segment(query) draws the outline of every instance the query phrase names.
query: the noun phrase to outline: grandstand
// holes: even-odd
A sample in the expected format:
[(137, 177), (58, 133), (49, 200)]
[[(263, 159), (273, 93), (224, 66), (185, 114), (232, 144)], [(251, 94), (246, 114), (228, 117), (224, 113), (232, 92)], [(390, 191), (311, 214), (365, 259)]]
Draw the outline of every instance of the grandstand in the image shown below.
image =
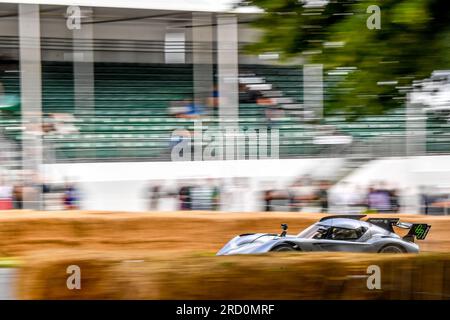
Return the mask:
[[(27, 166), (36, 171), (40, 165), (118, 162), (158, 162), (171, 160), (172, 135), (176, 129), (194, 130), (195, 118), (174, 116), (174, 106), (202, 98), (204, 113), (200, 118), (206, 127), (218, 130), (225, 123), (237, 124), (240, 130), (257, 129), (279, 130), (279, 157), (283, 159), (322, 158), (340, 158), (350, 160), (332, 179), (338, 180), (373, 159), (385, 156), (402, 156), (441, 155), (450, 153), (450, 127), (445, 113), (429, 110), (423, 114), (423, 107), (433, 106), (433, 101), (411, 108), (408, 104), (382, 115), (365, 116), (349, 122), (346, 114), (314, 111), (304, 98), (304, 92), (311, 89), (304, 86), (304, 61), (282, 63), (276, 59), (267, 60), (244, 53), (243, 47), (257, 39), (259, 34), (248, 25), (256, 13), (241, 13), (228, 10), (197, 10), (181, 6), (178, 10), (147, 6), (146, 10), (131, 5), (127, 8), (81, 7), (81, 29), (68, 29), (68, 6), (42, 4), (37, 7), (15, 4), (0, 4), (0, 41), (2, 45), (0, 74), (1, 92), (0, 140), (4, 150), (12, 150), (1, 160), (3, 169), (20, 169)], [(270, 100), (269, 104), (240, 98), (240, 83), (254, 89), (262, 99)], [(20, 30), (19, 25), (31, 19), (20, 11), (28, 8), (34, 13), (32, 24), (41, 30), (32, 37), (34, 28)], [(35, 163), (26, 163), (25, 152), (43, 143)], [(326, 102), (329, 89), (340, 77), (324, 76), (324, 98)], [(220, 98), (219, 106), (208, 106), (204, 99), (214, 96), (215, 87)], [(44, 129), (27, 137), (28, 126), (33, 124)], [(322, 171), (320, 167), (314, 169), (299, 168), (298, 172)], [(38, 46), (28, 48), (30, 39), (34, 39)], [(57, 124), (61, 130), (52, 130)], [(277, 167), (284, 168), (281, 161)]]
[[(54, 149), (57, 161), (75, 161), (135, 159), (166, 160), (171, 133), (177, 128), (193, 129), (194, 120), (173, 117), (169, 112), (171, 102), (193, 97), (193, 69), (191, 64), (165, 64), (95, 63), (95, 108), (75, 109), (73, 64), (65, 62), (46, 62), (42, 63), (43, 110), (44, 114), (59, 113), (70, 113), (75, 116), (70, 120), (77, 129), (76, 133), (46, 135), (43, 140)], [(405, 111), (400, 109), (387, 114), (378, 116), (367, 116), (350, 123), (346, 121), (345, 115), (330, 115), (324, 119), (323, 124), (332, 125), (342, 133), (354, 137), (357, 141), (376, 137), (391, 136), (401, 137), (405, 135), (406, 121)], [(316, 156), (321, 154), (320, 148), (313, 143), (314, 126), (304, 122), (288, 107), (286, 113), (276, 124), (281, 133), (281, 157)], [(291, 98), (293, 104), (302, 104), (302, 71), (297, 67), (254, 65), (240, 65), (240, 70), (250, 71), (277, 90), (285, 97)], [(427, 122), (427, 151), (431, 153), (449, 153), (449, 127), (447, 121), (441, 118), (430, 118)], [(239, 123), (242, 128), (258, 128), (268, 126), (263, 107), (254, 103), (241, 103), (239, 107)], [(1, 124), (6, 135), (20, 144), (20, 113), (16, 103), (12, 103), (9, 108), (15, 113), (2, 117)], [(6, 96), (13, 100), (20, 96), (20, 73), (3, 73), (0, 80), (3, 84)], [(217, 115), (211, 114), (206, 117), (205, 121), (211, 124), (217, 124)]]
[[(57, 113), (74, 113), (73, 123), (80, 132), (73, 134), (54, 134), (45, 136), (44, 140), (52, 145), (56, 151), (56, 158), (63, 161), (73, 159), (78, 160), (136, 158), (155, 159), (160, 160), (166, 153), (172, 131), (181, 128), (192, 129), (194, 120), (173, 117), (169, 113), (170, 103), (193, 97), (192, 64), (145, 64), (95, 63), (95, 108), (86, 110), (75, 108), (73, 85), (73, 67), (70, 63), (54, 62), (42, 62), (43, 110), (44, 114)], [(301, 71), (295, 67), (288, 67), (245, 65), (242, 69), (251, 70), (262, 76), (265, 82), (271, 83), (287, 97), (292, 97), (297, 104), (301, 98)], [(312, 139), (306, 135), (302, 138), (301, 134), (307, 126), (294, 117), (287, 116), (282, 118), (277, 126), (282, 133), (284, 156), (314, 155)], [(267, 125), (263, 107), (256, 104), (240, 104), (240, 117), (239, 121), (241, 128), (259, 128)], [(1, 79), (8, 95), (20, 96), (19, 73), (6, 73)], [(8, 135), (20, 142), (20, 126), (8, 130)], [(4, 121), (10, 127), (13, 122), (21, 123), (17, 113), (16, 116)], [(212, 114), (203, 120), (209, 123), (217, 124), (217, 116)]]

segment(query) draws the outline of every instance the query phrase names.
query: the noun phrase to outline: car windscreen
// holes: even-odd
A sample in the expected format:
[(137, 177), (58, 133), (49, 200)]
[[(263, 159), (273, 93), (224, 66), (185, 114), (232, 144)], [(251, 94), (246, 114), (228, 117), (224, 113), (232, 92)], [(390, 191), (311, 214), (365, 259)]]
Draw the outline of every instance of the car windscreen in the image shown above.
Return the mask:
[(303, 231), (297, 235), (298, 238), (311, 239), (323, 239), (326, 237), (329, 226), (322, 225), (318, 224), (314, 224)]
[(332, 240), (344, 240), (351, 241), (359, 239), (365, 232), (366, 228), (362, 227), (356, 228), (355, 229), (336, 227), (332, 227), (329, 233), (328, 234), (328, 238)]

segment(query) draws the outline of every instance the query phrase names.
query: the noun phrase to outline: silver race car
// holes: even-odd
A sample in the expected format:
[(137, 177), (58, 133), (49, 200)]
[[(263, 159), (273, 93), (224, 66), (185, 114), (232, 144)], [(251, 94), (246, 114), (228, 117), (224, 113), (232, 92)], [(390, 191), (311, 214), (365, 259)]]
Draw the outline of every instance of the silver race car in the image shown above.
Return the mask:
[[(327, 216), (296, 235), (287, 235), (288, 225), (282, 224), (282, 234), (250, 233), (242, 234), (229, 241), (216, 255), (251, 254), (255, 254), (273, 251), (339, 251), (377, 253), (419, 253), (419, 246), (413, 241), (425, 239), (431, 227), (427, 224), (413, 224), (400, 222), (399, 218), (370, 218), (364, 221), (360, 220), (366, 215), (339, 215), (335, 216)], [(394, 232), (393, 226), (410, 230), (403, 238)]]

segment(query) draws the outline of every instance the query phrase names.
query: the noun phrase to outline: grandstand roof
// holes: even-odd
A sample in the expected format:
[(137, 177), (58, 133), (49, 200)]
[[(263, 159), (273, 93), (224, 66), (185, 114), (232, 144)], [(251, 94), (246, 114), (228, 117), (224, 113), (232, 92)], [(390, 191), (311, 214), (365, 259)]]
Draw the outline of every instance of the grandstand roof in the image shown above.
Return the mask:
[(144, 1), (140, 0), (87, 0), (0, 0), (0, 3), (24, 3), (50, 5), (62, 5), (67, 6), (74, 5), (90, 7), (132, 8), (137, 9), (169, 10), (184, 11), (226, 12), (255, 13), (261, 11), (254, 7), (245, 8), (234, 10), (232, 5), (238, 1), (236, 0), (192, 0), (188, 1), (182, 0), (173, 0), (169, 1), (165, 0), (148, 0)]

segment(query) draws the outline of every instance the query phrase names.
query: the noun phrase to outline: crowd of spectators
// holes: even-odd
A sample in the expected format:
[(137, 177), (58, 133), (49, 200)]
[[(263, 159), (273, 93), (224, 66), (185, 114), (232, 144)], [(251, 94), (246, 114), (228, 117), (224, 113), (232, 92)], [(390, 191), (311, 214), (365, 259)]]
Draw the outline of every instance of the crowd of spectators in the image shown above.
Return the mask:
[[(274, 183), (255, 182), (247, 178), (217, 179), (203, 179), (183, 180), (169, 186), (162, 182), (149, 184), (144, 196), (148, 204), (147, 208), (151, 211), (197, 210), (239, 212), (264, 211), (284, 211), (314, 213), (326, 213), (330, 212), (351, 214), (360, 213), (396, 213), (405, 211), (405, 192), (399, 189), (380, 182), (364, 187), (343, 182), (336, 186), (329, 181), (321, 179), (316, 180), (308, 176), (304, 176), (293, 181), (287, 185), (275, 187)], [(36, 176), (28, 176), (23, 179), (12, 180), (7, 177), (0, 176), (0, 210), (20, 209), (25, 208), (24, 201), (31, 201), (26, 208), (49, 210), (74, 210), (80, 208), (81, 193), (76, 184), (69, 182), (62, 184), (47, 183)], [(418, 194), (420, 213), (425, 214), (448, 214), (447, 209), (450, 205), (449, 194), (435, 191), (420, 186)]]
[[(148, 208), (153, 211), (190, 210), (200, 210), (241, 212), (258, 211), (284, 211), (314, 213), (325, 213), (329, 212), (338, 213), (396, 213), (407, 209), (406, 205), (405, 192), (383, 182), (374, 183), (366, 187), (341, 182), (337, 188), (331, 182), (323, 179), (316, 180), (306, 176), (295, 180), (284, 187), (275, 187), (271, 184), (250, 187), (250, 179), (242, 178), (237, 178), (227, 182), (221, 179), (208, 179), (204, 180), (180, 182), (176, 186), (169, 187), (158, 185), (153, 185), (149, 188), (147, 197), (149, 204)], [(420, 193), (420, 213), (426, 214), (430, 212), (431, 201), (436, 199)], [(428, 204), (424, 207), (425, 200)]]
[(173, 188), (164, 188), (159, 185), (151, 185), (148, 196), (149, 205), (149, 209), (153, 211), (161, 210), (165, 207), (171, 210), (211, 210), (213, 211), (221, 209), (221, 188), (214, 179), (209, 179), (201, 183), (182, 183), (178, 186)]
[(386, 183), (381, 182), (364, 187), (359, 185), (350, 185), (349, 183), (343, 182), (336, 191), (330, 195), (330, 201), (339, 209), (350, 213), (353, 212), (363, 211), (385, 213), (398, 213), (400, 209), (400, 201), (399, 190), (394, 187), (389, 187)]
[(246, 178), (234, 178), (231, 182), (218, 179), (209, 179), (194, 181), (179, 182), (176, 186), (168, 187), (164, 187), (160, 185), (151, 185), (148, 190), (147, 200), (149, 204), (148, 208), (153, 211), (166, 208), (176, 210), (218, 210), (222, 211), (243, 212), (254, 211), (256, 207), (258, 211), (300, 211), (303, 207), (317, 204), (323, 212), (327, 212), (328, 208), (328, 189), (330, 185), (327, 181), (319, 181), (313, 186), (309, 185), (308, 179), (303, 182), (297, 181), (286, 190), (280, 190), (262, 187), (262, 190), (257, 191), (250, 187), (250, 181)]
[(80, 192), (74, 183), (67, 182), (63, 184), (52, 184), (44, 182), (36, 176), (27, 176), (22, 179), (8, 179), (0, 176), (0, 210), (23, 209), (37, 209), (48, 210), (54, 208), (68, 210), (74, 210), (79, 208), (80, 196)]

